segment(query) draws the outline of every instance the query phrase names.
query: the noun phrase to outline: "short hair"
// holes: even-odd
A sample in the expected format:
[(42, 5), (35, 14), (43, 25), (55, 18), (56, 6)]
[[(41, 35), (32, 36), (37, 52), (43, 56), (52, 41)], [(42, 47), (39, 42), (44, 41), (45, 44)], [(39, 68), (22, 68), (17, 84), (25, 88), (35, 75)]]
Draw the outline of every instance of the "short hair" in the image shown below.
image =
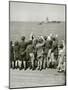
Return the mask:
[(10, 41), (10, 45), (12, 45), (12, 43), (14, 42)]
[(14, 44), (15, 46), (19, 44), (17, 40)]
[(61, 44), (60, 43), (59, 48), (63, 49), (63, 44)]
[(25, 36), (23, 36), (22, 35), (21, 40), (25, 40)]
[(54, 37), (52, 37), (52, 40), (55, 41), (57, 39)]
[(47, 40), (47, 36), (44, 36), (44, 39)]

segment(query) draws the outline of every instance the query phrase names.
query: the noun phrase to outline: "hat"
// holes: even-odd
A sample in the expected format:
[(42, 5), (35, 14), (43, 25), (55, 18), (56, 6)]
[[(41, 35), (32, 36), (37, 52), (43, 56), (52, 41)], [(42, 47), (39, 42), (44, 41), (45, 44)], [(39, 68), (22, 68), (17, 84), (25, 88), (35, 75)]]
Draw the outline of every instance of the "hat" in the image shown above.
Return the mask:
[(47, 40), (47, 36), (44, 36), (44, 39)]
[(23, 36), (22, 35), (21, 40), (25, 40), (25, 36)]
[(18, 45), (18, 41), (17, 41), (13, 44)]
[(10, 45), (12, 45), (12, 41), (10, 41)]
[(62, 49), (63, 48), (63, 44), (60, 44), (59, 47), (60, 48)]

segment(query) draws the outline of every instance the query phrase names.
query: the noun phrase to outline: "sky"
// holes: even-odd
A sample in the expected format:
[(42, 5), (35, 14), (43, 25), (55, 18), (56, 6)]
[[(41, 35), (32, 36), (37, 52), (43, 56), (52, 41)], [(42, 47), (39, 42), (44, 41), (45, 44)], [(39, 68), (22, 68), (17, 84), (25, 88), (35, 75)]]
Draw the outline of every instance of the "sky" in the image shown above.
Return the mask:
[(22, 3), (18, 2), (20, 3), (16, 2), (10, 2), (10, 21), (32, 21), (30, 22), (39, 21), (45, 21), (47, 17), (48, 17), (50, 21), (52, 20), (61, 21), (65, 21), (65, 6), (63, 5), (59, 5), (45, 4), (31, 3)]

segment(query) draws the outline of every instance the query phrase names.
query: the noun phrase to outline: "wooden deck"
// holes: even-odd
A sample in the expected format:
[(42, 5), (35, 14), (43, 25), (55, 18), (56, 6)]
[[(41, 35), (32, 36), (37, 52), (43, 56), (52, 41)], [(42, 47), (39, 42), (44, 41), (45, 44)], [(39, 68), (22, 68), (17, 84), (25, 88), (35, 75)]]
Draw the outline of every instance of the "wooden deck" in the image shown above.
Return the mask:
[(65, 85), (65, 77), (64, 73), (58, 73), (56, 69), (48, 69), (40, 71), (38, 70), (34, 70), (34, 71), (27, 69), (26, 71), (17, 69), (12, 70), (14, 69), (10, 69), (10, 88), (14, 88), (25, 87), (29, 87), (42, 86), (47, 86), (60, 85)]

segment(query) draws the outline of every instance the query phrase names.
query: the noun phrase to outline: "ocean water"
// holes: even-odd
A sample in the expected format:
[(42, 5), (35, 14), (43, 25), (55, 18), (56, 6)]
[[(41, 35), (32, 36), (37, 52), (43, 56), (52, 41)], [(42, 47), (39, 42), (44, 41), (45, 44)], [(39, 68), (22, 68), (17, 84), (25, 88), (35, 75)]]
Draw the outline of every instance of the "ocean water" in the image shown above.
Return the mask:
[(35, 36), (41, 35), (46, 36), (44, 35), (49, 35), (50, 33), (54, 34), (58, 34), (59, 41), (60, 40), (65, 40), (65, 23), (64, 22), (62, 23), (44, 23), (40, 25), (39, 22), (10, 22), (10, 41), (11, 39), (14, 43), (16, 40), (20, 41), (21, 40), (21, 36), (23, 36), (23, 34), (26, 38), (26, 40), (29, 40), (30, 33), (32, 32), (36, 35)]

